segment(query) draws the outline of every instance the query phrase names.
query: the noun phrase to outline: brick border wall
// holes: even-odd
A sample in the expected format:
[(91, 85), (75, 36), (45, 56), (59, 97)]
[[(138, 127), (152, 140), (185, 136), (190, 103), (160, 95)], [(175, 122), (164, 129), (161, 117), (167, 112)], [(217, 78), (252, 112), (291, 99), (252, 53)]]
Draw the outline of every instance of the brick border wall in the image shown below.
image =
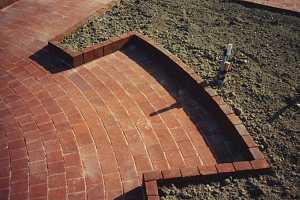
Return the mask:
[(124, 34), (121, 36), (114, 38), (112, 38), (102, 43), (84, 49), (78, 52), (74, 52), (74, 51), (68, 48), (62, 48), (59, 44), (63, 37), (61, 34), (48, 42), (48, 46), (51, 54), (58, 57), (63, 60), (68, 64), (74, 67), (76, 67), (94, 60), (114, 52), (120, 49), (126, 44), (127, 44), (132, 37), (135, 36), (135, 33), (131, 32)]
[(214, 113), (232, 136), (238, 140), (247, 153), (249, 160), (229, 163), (222, 163), (211, 166), (196, 166), (192, 168), (185, 168), (157, 171), (148, 172), (144, 174), (143, 178), (145, 190), (145, 196), (149, 199), (158, 199), (158, 189), (157, 182), (161, 180), (197, 176), (205, 177), (212, 176), (227, 176), (227, 175), (270, 171), (270, 167), (264, 156), (245, 127), (242, 123), (238, 116), (235, 115), (231, 107), (227, 105), (214, 89), (209, 86), (205, 86), (203, 79), (175, 56), (163, 48), (147, 37), (135, 32), (129, 32), (117, 37), (113, 38), (99, 44), (86, 48), (79, 52), (74, 52), (69, 49), (64, 49), (57, 45), (63, 37), (59, 36), (49, 42), (50, 51), (53, 56), (57, 56), (64, 60), (74, 67), (81, 65), (114, 52), (121, 49), (129, 43), (134, 43), (143, 47), (144, 51), (150, 51), (160, 63), (162, 61), (164, 67), (175, 77), (197, 98), (201, 98)]
[(241, 175), (263, 173), (269, 172), (270, 170), (269, 166), (266, 160), (262, 159), (262, 160), (245, 161), (230, 163), (224, 163), (208, 166), (201, 166), (189, 167), (177, 169), (164, 170), (160, 170), (144, 173), (143, 176), (144, 198), (150, 200), (159, 200), (158, 183), (165, 180), (181, 181), (187, 178), (203, 178), (201, 179), (222, 178), (227, 177), (234, 174), (237, 175)]

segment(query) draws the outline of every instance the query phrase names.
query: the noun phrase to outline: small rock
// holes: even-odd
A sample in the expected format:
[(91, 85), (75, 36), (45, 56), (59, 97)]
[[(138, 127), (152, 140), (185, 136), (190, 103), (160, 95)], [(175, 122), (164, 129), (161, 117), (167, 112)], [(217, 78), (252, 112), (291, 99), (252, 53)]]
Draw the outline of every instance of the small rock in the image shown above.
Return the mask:
[(242, 61), (241, 59), (242, 63), (247, 64), (249, 61), (247, 59), (243, 59)]
[(236, 115), (240, 116), (242, 113), (242, 109), (240, 108), (234, 107), (236, 108), (233, 108), (234, 111)]
[(227, 178), (227, 179), (224, 180), (224, 185), (227, 185), (231, 183), (231, 180)]
[(192, 198), (192, 195), (188, 193), (185, 191), (184, 191), (179, 195), (184, 199), (188, 199)]
[(208, 191), (212, 191), (212, 189), (210, 185), (207, 185), (206, 187)]

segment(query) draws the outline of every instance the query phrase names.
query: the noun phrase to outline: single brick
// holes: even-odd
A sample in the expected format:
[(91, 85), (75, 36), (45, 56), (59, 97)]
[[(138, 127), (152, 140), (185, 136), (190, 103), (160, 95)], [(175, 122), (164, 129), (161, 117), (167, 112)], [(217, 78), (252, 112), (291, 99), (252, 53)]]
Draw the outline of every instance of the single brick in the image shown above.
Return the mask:
[(86, 63), (91, 61), (95, 59), (94, 56), (95, 49), (93, 48), (87, 48), (83, 53), (83, 63)]
[(237, 116), (234, 114), (230, 114), (228, 115), (227, 116), (227, 117), (233, 125), (237, 125), (242, 123), (238, 116)]
[(221, 96), (217, 95), (218, 96), (213, 96), (212, 99), (219, 105), (224, 105), (225, 103)]
[(112, 38), (108, 40), (107, 39), (107, 44), (105, 41), (104, 50), (104, 55), (107, 55), (112, 53), (118, 50), (126, 43), (127, 43), (127, 39), (123, 39), (118, 37), (119, 38)]
[(184, 167), (186, 168), (182, 168), (180, 169), (182, 176), (183, 177), (187, 177), (196, 176), (200, 174), (198, 168), (196, 167)]
[(256, 147), (252, 148), (249, 148), (249, 150), (254, 160), (260, 159), (264, 159), (264, 156), (260, 150)]
[(145, 181), (149, 181), (162, 179), (162, 176), (161, 171), (150, 171), (152, 172), (147, 172), (143, 174), (144, 180)]
[(162, 170), (162, 174), (164, 179), (169, 179), (174, 178), (181, 177), (181, 174), (179, 169), (170, 169), (168, 170)]
[(243, 136), (242, 137), (242, 138), (244, 142), (247, 146), (248, 148), (257, 147), (257, 145), (254, 141), (252, 137), (249, 135), (245, 135)]
[(235, 170), (232, 163), (224, 163), (220, 164), (217, 164), (216, 166), (218, 173), (231, 173), (235, 171)]
[(233, 162), (233, 165), (236, 171), (245, 171), (252, 170), (252, 167), (249, 161), (242, 161), (238, 162)]
[(55, 189), (49, 190), (48, 193), (48, 200), (53, 200), (62, 199), (66, 199), (66, 189), (64, 188), (57, 188)]
[(78, 179), (68, 179), (67, 181), (67, 185), (68, 193), (71, 193), (80, 192), (85, 190), (85, 186), (84, 179), (82, 178)]
[(226, 104), (220, 106), (221, 110), (225, 113), (223, 114), (229, 115), (227, 114), (232, 114), (233, 112), (232, 108)]
[(217, 94), (216, 90), (215, 90), (210, 87), (205, 87), (205, 90), (211, 97), (216, 96), (217, 96)]
[(249, 133), (246, 128), (243, 124), (238, 124), (240, 125), (235, 125), (235, 127), (238, 132), (241, 136), (245, 135), (249, 135)]
[(104, 52), (103, 51), (103, 46), (101, 45), (102, 46), (97, 46), (94, 52), (94, 56), (95, 60), (97, 58), (103, 57)]
[(38, 199), (38, 197), (42, 197), (47, 196), (47, 189), (48, 189), (46, 184), (43, 184), (39, 185), (30, 185), (30, 199)]
[(258, 159), (260, 160), (256, 160), (250, 161), (250, 162), (253, 168), (254, 169), (258, 169), (256, 170), (260, 169), (261, 170), (270, 168), (270, 167), (266, 160), (264, 159)]
[(157, 182), (155, 181), (146, 181), (145, 184), (145, 188), (147, 196), (158, 196), (158, 191)]
[(72, 63), (73, 67), (79, 66), (79, 65), (83, 64), (83, 57), (81, 53), (80, 54), (74, 55), (72, 55), (73, 59), (72, 58)]
[(215, 166), (216, 165), (209, 165), (205, 166), (198, 166), (198, 169), (200, 173), (200, 175), (210, 175), (217, 174), (217, 170)]

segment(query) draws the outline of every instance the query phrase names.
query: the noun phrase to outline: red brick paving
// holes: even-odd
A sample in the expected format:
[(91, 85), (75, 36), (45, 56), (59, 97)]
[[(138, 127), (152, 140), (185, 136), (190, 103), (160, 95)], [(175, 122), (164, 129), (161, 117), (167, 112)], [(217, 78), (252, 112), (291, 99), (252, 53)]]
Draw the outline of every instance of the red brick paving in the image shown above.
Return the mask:
[[(11, 188), (10, 198), (15, 193), (29, 193), (29, 198), (44, 196), (51, 198), (61, 197), (80, 198), (73, 196), (81, 194), (90, 200), (96, 194), (102, 197), (119, 196), (131, 189), (140, 185), (142, 181), (142, 173), (156, 169), (168, 169), (200, 165), (215, 164), (217, 159), (206, 143), (221, 135), (204, 135), (195, 124), (196, 118), (191, 121), (192, 116), (184, 110), (195, 110), (201, 114), (201, 119), (209, 120), (209, 116), (204, 109), (185, 92), (183, 88), (173, 88), (177, 85), (156, 67), (148, 68), (133, 61), (126, 53), (118, 51), (107, 56), (77, 68), (56, 74), (50, 74), (34, 63), (25, 62), (20, 65), (14, 64), (23, 75), (16, 78), (8, 71), (2, 71), (2, 77), (5, 81), (2, 87), (3, 92), (1, 125), (3, 129), (1, 141), (8, 146), (1, 151), (3, 168), (10, 167), (11, 171), (18, 173), (20, 177), (13, 180), (25, 180), (15, 187), (8, 172), (3, 174), (6, 181), (2, 189)], [(29, 72), (31, 68), (39, 69), (43, 74), (42, 78), (29, 74), (23, 73), (22, 70)], [(182, 91), (181, 102), (170, 94), (176, 91)], [(173, 108), (175, 101), (179, 106)], [(213, 123), (209, 121), (209, 126), (213, 127)], [(235, 159), (228, 155), (227, 159)], [(19, 86), (23, 89), (16, 91)], [(26, 169), (25, 174), (21, 172)]]
[[(29, 57), (44, 47), (49, 39), (66, 30), (91, 13), (103, 6), (110, 1), (78, 1), (46, 0), (35, 2), (23, 0), (0, 12), (0, 117), (0, 199), (87, 199), (111, 199), (124, 197), (126, 199), (141, 199), (139, 187), (142, 182), (142, 175), (145, 171), (172, 169), (180, 174), (179, 168), (202, 166), (200, 172), (205, 173), (205, 167), (219, 163), (243, 160), (243, 153), (235, 149), (234, 142), (214, 120), (213, 115), (203, 108), (199, 102), (193, 99), (187, 91), (161, 70), (158, 63), (148, 60), (143, 53), (118, 51), (77, 68), (53, 74)], [(256, 167), (266, 163), (250, 163)], [(232, 122), (237, 123), (241, 122), (233, 117)], [(253, 148), (258, 157), (262, 156)], [(253, 145), (250, 139), (248, 145)]]
[(253, 3), (267, 6), (271, 7), (278, 8), (286, 10), (288, 10), (296, 12), (300, 12), (300, 1), (298, 0), (243, 0), (241, 1), (249, 2)]

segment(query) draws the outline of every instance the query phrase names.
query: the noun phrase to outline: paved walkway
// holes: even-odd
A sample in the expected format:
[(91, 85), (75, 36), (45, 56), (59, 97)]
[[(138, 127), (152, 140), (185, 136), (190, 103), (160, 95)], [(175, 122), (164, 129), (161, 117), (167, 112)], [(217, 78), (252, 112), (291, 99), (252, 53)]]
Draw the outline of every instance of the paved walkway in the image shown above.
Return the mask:
[[(78, 98), (73, 104), (67, 94), (72, 90), (62, 84), (65, 80), (54, 77), (41, 67), (27, 58), (45, 46), (48, 40), (70, 27), (103, 6), (111, 0), (41, 0), (37, 1), (29, 0), (21, 0), (11, 6), (0, 11), (0, 136), (0, 199), (46, 199), (50, 200), (55, 199), (100, 199), (104, 194), (104, 182), (106, 186), (107, 199), (111, 199), (110, 196), (122, 194), (122, 189), (120, 184), (119, 177), (107, 172), (116, 170), (109, 166), (115, 163), (110, 146), (101, 146), (104, 157), (100, 157), (109, 165), (99, 171), (98, 159), (89, 157), (93, 154), (96, 140), (101, 138), (92, 138), (92, 131), (101, 132), (101, 127), (92, 126), (93, 120), (87, 121), (84, 117), (92, 117), (94, 112), (88, 112), (88, 116), (80, 112), (83, 107), (87, 111), (90, 107), (84, 105), (84, 98)], [(104, 177), (102, 171), (108, 174)], [(70, 85), (77, 86), (71, 82)]]
[(140, 188), (143, 172), (155, 169), (169, 169), (183, 166), (206, 165), (243, 159), (242, 152), (237, 150), (232, 142), (204, 108), (182, 88), (161, 71), (157, 63), (147, 60), (143, 54), (123, 51), (119, 51), (77, 68), (57, 73), (51, 73), (42, 66), (29, 58), (34, 54), (36, 59), (43, 55), (37, 53), (46, 45), (49, 40), (111, 1), (97, 0), (21, 0), (0, 12), (0, 179), (0, 199), (72, 200), (115, 199), (141, 199), (141, 192)]

